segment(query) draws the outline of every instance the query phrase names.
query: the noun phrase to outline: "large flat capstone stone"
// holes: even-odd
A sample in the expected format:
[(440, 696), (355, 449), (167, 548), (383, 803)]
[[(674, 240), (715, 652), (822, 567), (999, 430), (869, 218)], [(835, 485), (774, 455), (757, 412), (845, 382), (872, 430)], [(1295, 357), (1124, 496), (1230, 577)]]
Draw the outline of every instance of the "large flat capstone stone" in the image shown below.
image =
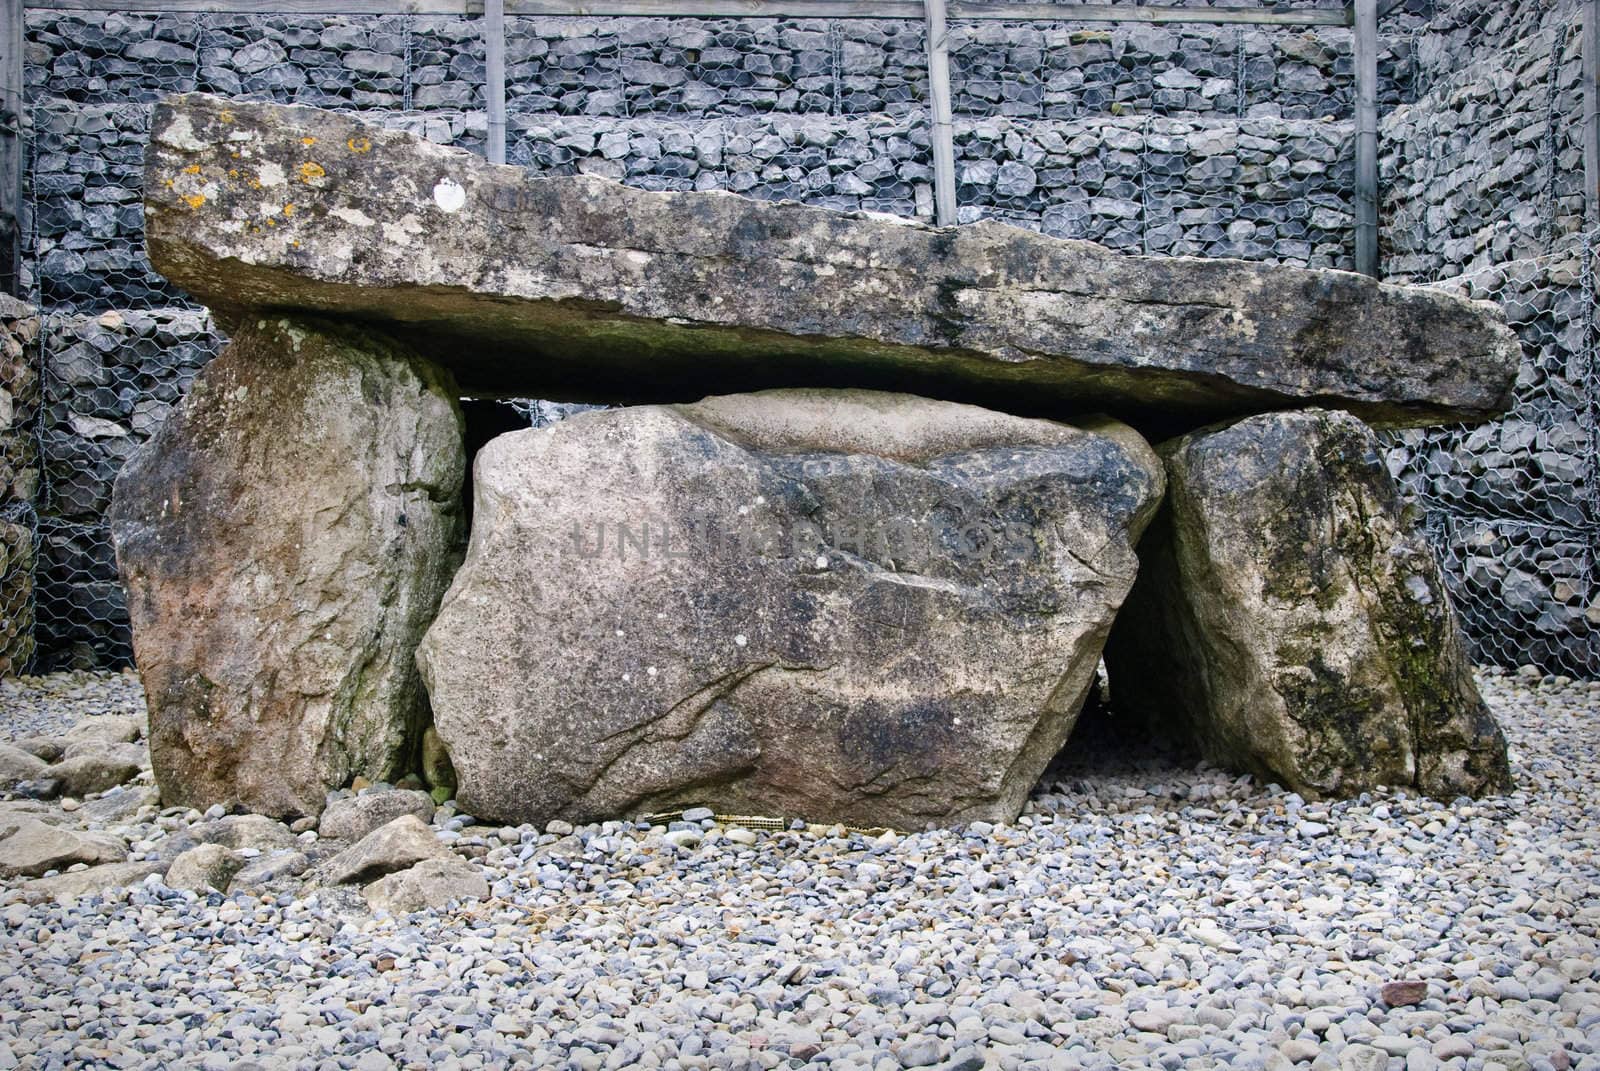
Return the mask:
[(459, 777), (458, 802), (472, 814), (513, 822), (588, 821), (700, 803), (730, 811), (899, 828), (1015, 817), (1040, 773), (1069, 737), (1114, 617), (1135, 576), (1134, 543), (1162, 495), (1161, 465), (1152, 450), (1126, 426), (1104, 419), (1073, 426), (903, 395), (840, 391), (773, 391), (678, 406), (643, 406), (596, 412), (494, 439), (475, 460), (473, 529), (468, 554), (417, 653), (437, 724)]
[(154, 266), (234, 326), (253, 309), (311, 310), (403, 328), (405, 340), (444, 360), (468, 392), (605, 401), (688, 401), (703, 395), (778, 386), (829, 385), (896, 389), (1043, 416), (1102, 409), (1138, 422), (1190, 422), (1314, 402), (1392, 425), (1481, 420), (1506, 409), (1517, 363), (1517, 344), (1493, 307), (1430, 290), (1382, 285), (1358, 275), (1220, 260), (1132, 257), (991, 222), (954, 229), (715, 193), (651, 193), (592, 177), (545, 178), (332, 112), (192, 94), (168, 98), (153, 111), (145, 184), (147, 241)]

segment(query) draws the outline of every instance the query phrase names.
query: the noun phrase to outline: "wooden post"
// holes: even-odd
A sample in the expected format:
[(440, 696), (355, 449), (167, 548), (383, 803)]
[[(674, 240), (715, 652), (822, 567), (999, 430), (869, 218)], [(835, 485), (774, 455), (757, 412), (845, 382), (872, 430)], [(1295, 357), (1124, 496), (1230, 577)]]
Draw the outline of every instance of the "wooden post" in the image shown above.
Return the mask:
[(486, 155), (491, 163), (504, 164), (506, 159), (505, 35), (504, 30), (504, 0), (484, 0), (484, 16), (483, 29), (485, 45), (486, 71), (487, 136)]
[(1583, 119), (1581, 135), (1583, 140), (1585, 185), (1585, 221), (1588, 226), (1600, 225), (1600, 0), (1586, 0), (1583, 11), (1582, 46), (1583, 78)]
[(21, 221), (24, 119), (23, 78), (24, 0), (3, 0), (0, 31), (0, 290), (18, 297), (22, 238)]
[(1357, 271), (1376, 278), (1379, 274), (1378, 207), (1377, 70), (1377, 0), (1353, 0), (1356, 141), (1355, 146), (1355, 266)]
[(952, 112), (948, 54), (948, 30), (945, 0), (924, 0), (929, 87), (932, 128), (931, 132), (934, 175), (935, 220), (938, 226), (954, 225), (957, 214)]

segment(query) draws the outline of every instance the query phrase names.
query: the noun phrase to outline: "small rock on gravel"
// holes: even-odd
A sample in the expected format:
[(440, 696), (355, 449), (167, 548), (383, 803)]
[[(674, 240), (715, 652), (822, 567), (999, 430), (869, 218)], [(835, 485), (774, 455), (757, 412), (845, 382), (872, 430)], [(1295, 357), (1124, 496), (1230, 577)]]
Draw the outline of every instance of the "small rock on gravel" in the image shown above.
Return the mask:
[(14, 741), (14, 746), (48, 763), (57, 761), (65, 755), (65, 742), (58, 737), (44, 736), (22, 737)]
[(152, 874), (161, 874), (165, 868), (164, 864), (154, 861), (133, 861), (107, 864), (31, 880), (21, 887), (24, 898), (31, 901), (53, 900), (63, 902), (94, 895), (140, 883)]
[(21, 782), (36, 780), (46, 776), (50, 764), (38, 756), (22, 749), (8, 744), (0, 743), (0, 791), (9, 791)]
[(1399, 980), (1385, 983), (1381, 990), (1381, 1000), (1390, 1007), (1404, 1007), (1418, 1005), (1426, 999), (1428, 992), (1427, 982), (1420, 980)]
[(180, 854), (172, 862), (166, 873), (165, 882), (169, 887), (203, 894), (213, 891), (226, 891), (230, 881), (245, 861), (223, 845), (209, 843), (199, 845)]
[(297, 846), (295, 835), (281, 822), (266, 816), (250, 814), (221, 816), (195, 829), (194, 836), (201, 842), (219, 844), (232, 849), (253, 849), (264, 851)]
[(309, 857), (302, 852), (289, 849), (278, 849), (264, 854), (245, 863), (233, 877), (228, 891), (251, 891), (296, 877), (304, 873), (310, 866)]
[(423, 822), (431, 822), (436, 808), (428, 794), (423, 791), (393, 789), (389, 790), (372, 790), (328, 802), (317, 828), (320, 837), (356, 842), (373, 831), (403, 815), (413, 815)]
[(81, 719), (66, 732), (65, 741), (69, 749), (73, 743), (89, 741), (108, 743), (132, 743), (140, 739), (143, 732), (144, 722), (142, 718), (124, 715), (108, 714)]
[(489, 896), (489, 885), (480, 867), (459, 858), (438, 857), (424, 860), (407, 869), (387, 875), (368, 885), (363, 891), (364, 898), (375, 908), (381, 908), (393, 914), (401, 914), (443, 907), (452, 900), (483, 899)]
[(408, 868), (426, 859), (453, 856), (448, 847), (441, 843), (432, 828), (413, 815), (408, 814), (395, 819), (371, 833), (327, 862), (321, 875), (327, 884), (366, 883), (393, 872)]
[(71, 796), (80, 797), (103, 792), (133, 780), (138, 776), (142, 768), (142, 761), (114, 751), (97, 749), (64, 759), (49, 768), (47, 775), (60, 781), (63, 792)]
[(15, 829), (0, 842), (0, 877), (29, 876), (35, 877), (79, 863), (90, 865), (123, 861), (127, 854), (125, 846), (109, 835), (81, 833), (30, 818), (23, 817), (16, 820)]

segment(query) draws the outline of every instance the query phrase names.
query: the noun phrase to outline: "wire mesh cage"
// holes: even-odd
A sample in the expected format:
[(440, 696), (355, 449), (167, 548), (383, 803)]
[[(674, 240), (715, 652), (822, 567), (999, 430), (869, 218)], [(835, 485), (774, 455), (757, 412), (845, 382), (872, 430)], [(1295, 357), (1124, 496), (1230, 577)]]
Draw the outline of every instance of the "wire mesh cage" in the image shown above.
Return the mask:
[[(37, 334), (0, 371), (0, 423), (29, 430), (0, 459), (0, 593), (0, 673), (8, 666), (123, 665), (132, 655), (104, 514), (115, 475), (224, 342), (205, 314), (152, 270), (143, 251), (142, 157), (151, 104), (164, 93), (196, 90), (347, 110), (442, 143), (482, 153), (488, 137), (481, 20), (443, 15), (275, 16), (30, 12), (26, 28), (28, 120), (22, 295), (40, 310)], [(1379, 61), (1384, 144), (1386, 266), (1400, 281), (1438, 283), (1502, 305), (1526, 352), (1513, 413), (1491, 425), (1405, 433), (1390, 440), (1390, 468), (1422, 508), (1481, 660), (1597, 674), (1594, 232), (1582, 237), (1576, 4), (1405, 1), (1388, 14)], [(952, 20), (949, 39), (959, 221), (993, 219), (1140, 254), (1227, 257), (1318, 267), (1351, 267), (1353, 212), (1352, 38), (1348, 29), (1074, 23), (1064, 2), (1062, 20)], [(713, 190), (932, 220), (935, 206), (925, 24), (917, 19), (511, 17), (506, 18), (507, 161), (541, 175), (593, 174), (654, 190)], [(1510, 75), (1476, 97), (1460, 51), (1476, 34)], [(560, 419), (571, 406), (489, 402), (524, 424)]]
[[(1322, 267), (1352, 267), (1349, 237), (1353, 218), (1350, 32), (1338, 27), (1291, 33), (1251, 28), (971, 20), (952, 24), (951, 55), (961, 222), (993, 217), (1056, 236), (1092, 240), (1126, 252), (1154, 255), (1221, 256)], [(1386, 51), (1389, 95), (1403, 92), (1394, 79), (1410, 73)]]
[(1479, 426), (1410, 431), (1397, 436), (1389, 454), (1390, 470), (1427, 513), (1427, 523), (1478, 661), (1510, 666), (1533, 665), (1546, 672), (1589, 677), (1600, 675), (1600, 580), (1595, 561), (1600, 542), (1600, 448), (1596, 435), (1600, 378), (1596, 349), (1597, 278), (1595, 267), (1600, 230), (1577, 235), (1563, 251), (1478, 270), (1440, 285), (1466, 296), (1499, 304), (1522, 343), (1523, 358), (1509, 415)]
[(791, 199), (843, 210), (931, 215), (931, 171), (926, 116), (924, 46), (920, 23), (808, 19), (513, 19), (508, 20), (508, 160), (542, 174), (593, 174), (654, 190), (726, 190), (767, 200)]
[(1477, 660), (1510, 667), (1532, 665), (1549, 674), (1600, 676), (1600, 595), (1595, 558), (1600, 539), (1600, 499), (1597, 495), (1596, 403), (1600, 395), (1595, 330), (1597, 230), (1585, 226), (1580, 145), (1582, 13), (1577, 3), (1508, 5), (1470, 0), (1429, 10), (1430, 22), (1414, 26), (1407, 52), (1414, 86), (1385, 120), (1383, 180), (1390, 193), (1384, 224), (1387, 268), (1395, 279), (1432, 285), (1499, 306), (1523, 347), (1510, 413), (1483, 425), (1411, 431), (1392, 437), (1389, 468), (1421, 508)]
[(39, 406), (37, 355), (38, 320), (32, 309), (13, 298), (0, 296), (0, 676), (14, 675), (29, 667), (34, 657), (36, 638), (34, 574), (38, 526), (33, 504), (39, 480), (39, 455), (36, 434)]

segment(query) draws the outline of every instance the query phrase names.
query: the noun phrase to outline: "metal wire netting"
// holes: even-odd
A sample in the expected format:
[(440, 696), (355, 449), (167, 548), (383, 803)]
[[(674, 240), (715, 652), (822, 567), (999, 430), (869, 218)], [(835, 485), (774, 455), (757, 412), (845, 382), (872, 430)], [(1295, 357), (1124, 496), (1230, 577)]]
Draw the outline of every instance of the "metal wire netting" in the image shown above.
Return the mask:
[(11, 298), (0, 298), (0, 676), (14, 675), (30, 665), (35, 651), (35, 548), (38, 538), (37, 518), (32, 503), (38, 490), (38, 450), (34, 432), (38, 422), (39, 396), (37, 370), (37, 321), (28, 308)]
[[(151, 269), (142, 251), (142, 155), (151, 102), (164, 93), (194, 89), (359, 111), (370, 119), (481, 153), (485, 138), (483, 49), (476, 19), (404, 15), (339, 18), (142, 15), (29, 14), (26, 75), (31, 115), (24, 277), (44, 320), (35, 360), (37, 489), (0, 510), (0, 576), (28, 572), (29, 647), (4, 637), (22, 617), (0, 606), (0, 666), (117, 665), (129, 660), (126, 615), (103, 516), (113, 478), (223, 342), (206, 317)], [(990, 217), (1149, 255), (1226, 256), (1348, 268), (1352, 228), (1349, 32), (955, 21), (950, 37), (961, 221)], [(544, 174), (597, 174), (653, 189), (726, 189), (752, 196), (931, 218), (933, 197), (923, 24), (914, 21), (532, 18), (507, 18), (508, 161)], [(1384, 225), (1419, 249), (1471, 249), (1406, 264), (1412, 245), (1387, 251), (1415, 282), (1457, 277), (1477, 255), (1505, 268), (1457, 283), (1508, 308), (1528, 350), (1515, 413), (1489, 428), (1409, 433), (1392, 441), (1391, 467), (1423, 506), (1480, 659), (1596, 674), (1593, 272), (1554, 253), (1572, 228), (1566, 164), (1570, 38), (1536, 43), (1556, 64), (1538, 85), (1547, 125), (1525, 179), (1484, 207), (1500, 237), (1485, 242), (1428, 199), (1458, 181), (1449, 160), (1475, 132), (1426, 109), (1409, 116), (1424, 150), (1401, 146), (1386, 178), (1419, 186)], [(1439, 14), (1429, 0), (1411, 0), (1387, 21), (1380, 98), (1397, 114), (1428, 94), (1449, 93), (1450, 63), (1419, 30)], [(1463, 19), (1517, 41), (1547, 23), (1506, 24), (1490, 5)], [(514, 407), (530, 423), (560, 418), (566, 408), (530, 401)]]
[(1478, 661), (1506, 665), (1532, 664), (1547, 672), (1592, 677), (1600, 674), (1600, 579), (1596, 559), (1600, 543), (1600, 449), (1596, 434), (1600, 378), (1596, 330), (1598, 229), (1574, 237), (1562, 251), (1480, 270), (1439, 285), (1474, 298), (1499, 303), (1522, 343), (1524, 353), (1511, 412), (1501, 420), (1477, 426), (1407, 431), (1394, 437), (1389, 453), (1390, 470), (1420, 506)]
[(1429, 35), (1414, 37), (1415, 94), (1389, 117), (1383, 178), (1395, 195), (1384, 229), (1386, 262), (1393, 277), (1437, 286), (1500, 306), (1523, 346), (1511, 412), (1484, 425), (1411, 431), (1391, 437), (1390, 469), (1421, 508), (1478, 661), (1508, 666), (1531, 664), (1548, 673), (1600, 677), (1600, 445), (1596, 438), (1600, 377), (1596, 330), (1596, 253), (1600, 229), (1585, 227), (1581, 152), (1577, 139), (1581, 109), (1581, 12), (1575, 3), (1513, 5), (1467, 0), (1439, 13)]

